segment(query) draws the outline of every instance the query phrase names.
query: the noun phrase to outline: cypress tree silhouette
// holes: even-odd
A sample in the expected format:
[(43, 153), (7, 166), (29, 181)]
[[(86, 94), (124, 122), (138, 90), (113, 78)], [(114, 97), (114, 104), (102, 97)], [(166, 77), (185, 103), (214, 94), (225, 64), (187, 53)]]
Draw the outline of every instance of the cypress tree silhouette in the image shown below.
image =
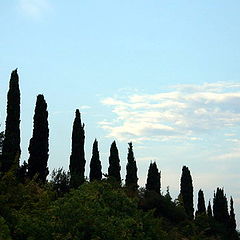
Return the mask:
[(33, 134), (31, 139), (30, 140), (29, 148), (28, 148), (30, 156), (29, 155), (28, 166), (28, 176), (32, 179), (37, 173), (37, 180), (43, 183), (47, 182), (46, 181), (46, 178), (49, 172), (47, 166), (49, 154), (48, 155), (49, 149), (49, 138), (48, 117), (47, 104), (45, 100), (43, 95), (39, 94), (37, 98), (35, 109), (33, 129)]
[(146, 188), (147, 191), (154, 191), (159, 194), (160, 194), (160, 190), (161, 186), (160, 179), (161, 174), (158, 170), (156, 163), (155, 161), (154, 163), (150, 163), (150, 166), (149, 166), (147, 179)]
[(194, 210), (193, 205), (193, 189), (192, 178), (189, 169), (185, 166), (183, 166), (182, 171), (181, 181), (180, 188), (180, 193), (182, 197), (183, 205), (184, 208), (187, 214), (190, 219), (193, 219), (194, 215), (193, 214)]
[(231, 196), (230, 201), (230, 220), (229, 224), (231, 232), (234, 234), (236, 231), (236, 222), (234, 210), (233, 204), (233, 200)]
[(212, 211), (211, 204), (209, 200), (207, 211), (207, 215), (210, 217), (212, 217), (213, 216)]
[(84, 181), (85, 163), (86, 163), (84, 150), (85, 134), (84, 128), (84, 124), (81, 123), (81, 118), (80, 114), (79, 109), (76, 109), (72, 132), (72, 148), (71, 152), (69, 170), (70, 168), (70, 186), (74, 188), (76, 188), (85, 182)]
[(119, 183), (121, 183), (121, 177), (120, 172), (121, 168), (120, 165), (120, 161), (118, 151), (115, 140), (111, 145), (110, 149), (109, 164), (108, 171), (108, 175), (109, 177), (114, 179)]
[(5, 136), (3, 141), (2, 150), (2, 156), (0, 166), (0, 172), (4, 173), (10, 170), (11, 167), (14, 167), (16, 171), (19, 166), (19, 160), (21, 152), (20, 145), (20, 95), (19, 82), (19, 78), (17, 70), (12, 71), (9, 84), (9, 89), (7, 97), (7, 113), (5, 131)]
[(202, 190), (200, 189), (198, 193), (198, 203), (197, 208), (196, 215), (202, 214), (206, 214), (206, 209), (205, 205), (204, 194)]
[(137, 185), (138, 180), (137, 175), (137, 169), (136, 162), (134, 157), (133, 148), (132, 142), (131, 142), (127, 144), (129, 144), (128, 152), (128, 156), (127, 158), (128, 162), (126, 168), (126, 178), (125, 183), (126, 187), (130, 188), (131, 190), (136, 191), (138, 188), (138, 183)]
[(224, 190), (219, 188), (217, 188), (217, 190), (215, 194), (214, 193), (213, 206), (213, 215), (215, 220), (219, 222), (227, 225), (229, 222), (228, 205), (226, 195), (224, 195)]
[(93, 144), (92, 155), (92, 156), (90, 164), (90, 181), (99, 180), (103, 179), (102, 178), (102, 168), (99, 156), (98, 145), (98, 143), (96, 139), (95, 140)]

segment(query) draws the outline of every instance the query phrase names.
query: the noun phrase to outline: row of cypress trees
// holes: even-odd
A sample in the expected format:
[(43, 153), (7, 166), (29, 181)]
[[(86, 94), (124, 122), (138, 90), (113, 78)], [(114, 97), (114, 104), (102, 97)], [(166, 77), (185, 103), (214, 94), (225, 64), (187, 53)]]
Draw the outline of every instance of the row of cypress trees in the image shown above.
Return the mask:
[[(32, 139), (30, 139), (29, 148), (29, 156), (28, 163), (24, 162), (21, 167), (19, 161), (21, 152), (20, 145), (20, 100), (19, 79), (17, 69), (12, 72), (9, 85), (9, 89), (7, 97), (7, 112), (6, 125), (4, 134), (1, 138), (1, 142), (0, 169), (1, 176), (11, 170), (18, 176), (20, 180), (26, 177), (31, 179), (36, 178), (37, 181), (44, 184), (49, 171), (47, 166), (49, 154), (49, 145), (48, 141), (49, 137), (48, 118), (47, 104), (42, 94), (38, 95), (35, 108)], [(85, 182), (85, 166), (86, 162), (84, 149), (85, 137), (84, 123), (82, 125), (80, 111), (77, 108), (75, 116), (72, 133), (72, 146), (69, 169), (70, 171), (70, 186), (75, 189)], [(213, 218), (217, 221), (226, 225), (234, 232), (236, 228), (236, 223), (232, 196), (230, 200), (230, 212), (228, 212), (228, 202), (223, 190), (218, 187), (213, 199), (213, 211), (210, 202), (206, 211), (206, 209), (203, 191), (200, 189), (198, 193), (198, 203), (195, 215), (205, 214)], [(182, 170), (179, 199), (189, 219), (194, 219), (193, 194), (193, 187), (191, 173), (185, 165)], [(132, 142), (129, 144), (127, 160), (125, 186), (133, 191), (137, 191), (138, 187), (138, 182), (136, 161), (134, 157)], [(115, 141), (111, 144), (110, 151), (108, 173), (108, 177), (121, 184), (121, 177), (120, 172), (121, 168), (118, 150)], [(97, 141), (96, 138), (93, 144), (92, 156), (90, 163), (90, 170), (89, 181), (102, 180), (102, 170)], [(155, 162), (149, 165), (146, 186), (146, 190), (155, 192), (161, 195), (161, 184), (160, 182), (161, 174)]]
[[(22, 166), (19, 165), (21, 151), (20, 146), (20, 100), (19, 77), (16, 69), (11, 74), (7, 99), (7, 114), (5, 132), (1, 139), (0, 171), (1, 175), (11, 170), (18, 176), (20, 180), (26, 177), (31, 179), (34, 178), (38, 181), (44, 184), (49, 173), (47, 165), (49, 154), (49, 136), (48, 117), (47, 104), (42, 94), (38, 95), (37, 97), (33, 121), (33, 133), (28, 147), (29, 155), (28, 163), (24, 162)], [(70, 171), (70, 186), (76, 188), (84, 182), (85, 178), (84, 174), (86, 161), (85, 158), (84, 147), (85, 137), (84, 124), (82, 124), (79, 110), (77, 108), (75, 116), (72, 133), (72, 146), (69, 169)], [(110, 150), (108, 176), (120, 183), (121, 181), (120, 171), (121, 169), (118, 151), (115, 140), (111, 146)], [(127, 167), (126, 186), (131, 187), (136, 190), (138, 186), (137, 183), (137, 171), (136, 162), (134, 158), (132, 143), (129, 143), (128, 162)], [(93, 145), (93, 149), (90, 167), (90, 181), (97, 180), (101, 180), (102, 176), (101, 163), (99, 158), (98, 143), (96, 139)]]

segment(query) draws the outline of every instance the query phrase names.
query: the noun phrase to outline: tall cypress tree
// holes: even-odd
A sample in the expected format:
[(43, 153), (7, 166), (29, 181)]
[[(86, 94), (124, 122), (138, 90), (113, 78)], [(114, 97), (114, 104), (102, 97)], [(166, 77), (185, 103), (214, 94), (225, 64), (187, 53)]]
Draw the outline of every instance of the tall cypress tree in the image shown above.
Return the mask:
[(121, 168), (120, 165), (120, 161), (118, 151), (115, 140), (111, 145), (110, 149), (109, 164), (108, 171), (108, 175), (109, 177), (114, 179), (119, 183), (121, 183), (121, 177), (120, 172)]
[(200, 189), (198, 193), (198, 203), (197, 208), (196, 215), (202, 214), (206, 214), (206, 209), (205, 205), (204, 194), (202, 190)]
[(32, 178), (37, 174), (37, 180), (45, 184), (46, 178), (49, 172), (47, 167), (49, 154), (48, 155), (49, 149), (49, 138), (48, 117), (47, 104), (45, 100), (43, 95), (39, 94), (37, 97), (34, 116), (33, 130), (33, 134), (31, 139), (30, 140), (29, 148), (28, 148), (30, 156), (29, 155), (28, 164), (28, 175), (31, 179)]
[(19, 160), (21, 152), (20, 145), (20, 95), (19, 82), (19, 78), (17, 70), (12, 71), (10, 80), (9, 85), (9, 89), (7, 97), (7, 113), (5, 131), (5, 137), (3, 141), (2, 152), (2, 157), (0, 165), (0, 172), (4, 173), (8, 171), (12, 166), (16, 169), (19, 167)]
[(207, 215), (210, 217), (212, 217), (213, 216), (212, 211), (211, 204), (209, 200), (207, 211)]
[(103, 179), (102, 178), (102, 168), (99, 156), (98, 145), (98, 143), (96, 139), (95, 140), (93, 144), (92, 155), (92, 156), (90, 164), (90, 181), (99, 180)]
[(154, 191), (159, 194), (160, 194), (160, 190), (161, 186), (160, 179), (161, 174), (158, 169), (156, 163), (157, 162), (150, 163), (150, 166), (149, 166), (147, 179), (146, 188), (147, 191)]
[(226, 195), (224, 194), (224, 190), (220, 188), (217, 188), (217, 190), (215, 194), (214, 193), (213, 206), (213, 211), (214, 219), (219, 222), (224, 224), (228, 224), (229, 222), (228, 205)]
[(194, 215), (193, 214), (194, 210), (193, 205), (193, 189), (192, 178), (189, 169), (185, 166), (183, 166), (182, 171), (181, 181), (180, 188), (180, 193), (182, 197), (183, 205), (184, 208), (186, 212), (190, 219), (193, 219)]
[(84, 182), (85, 162), (86, 164), (84, 148), (85, 138), (84, 124), (81, 123), (81, 118), (80, 114), (79, 109), (76, 109), (72, 132), (72, 148), (71, 152), (69, 170), (70, 168), (70, 186), (74, 188), (76, 188), (83, 184)]
[(137, 185), (138, 180), (137, 173), (137, 169), (136, 162), (134, 157), (133, 148), (132, 142), (131, 142), (127, 144), (129, 144), (127, 160), (128, 160), (126, 168), (126, 178), (125, 182), (126, 186), (127, 187), (134, 191), (136, 191), (138, 187), (138, 183)]
[(233, 200), (231, 196), (230, 201), (230, 217), (229, 226), (232, 233), (235, 233), (236, 231), (236, 222), (234, 210), (233, 204)]

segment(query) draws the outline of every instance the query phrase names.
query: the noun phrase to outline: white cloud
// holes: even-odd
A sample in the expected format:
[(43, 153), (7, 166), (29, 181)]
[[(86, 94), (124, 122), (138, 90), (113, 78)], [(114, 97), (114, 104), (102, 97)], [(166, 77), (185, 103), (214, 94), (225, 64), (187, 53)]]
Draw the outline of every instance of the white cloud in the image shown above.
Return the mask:
[(226, 130), (225, 134), (227, 134), (227, 129), (239, 126), (240, 120), (240, 84), (234, 83), (217, 83), (207, 84), (200, 85), (179, 85), (174, 88), (170, 88), (169, 92), (150, 94), (131, 94), (122, 98), (115, 97), (103, 99), (102, 104), (112, 107), (112, 111), (116, 116), (114, 120), (105, 122), (101, 126), (108, 131), (108, 136), (116, 138), (120, 140), (132, 140), (139, 141), (148, 139), (162, 141), (186, 139), (194, 141), (200, 139), (202, 134), (220, 130)]
[(50, 6), (48, 0), (19, 0), (19, 6), (21, 11), (25, 14), (29, 16), (34, 18), (38, 18), (41, 17), (42, 14), (48, 10), (49, 10)]

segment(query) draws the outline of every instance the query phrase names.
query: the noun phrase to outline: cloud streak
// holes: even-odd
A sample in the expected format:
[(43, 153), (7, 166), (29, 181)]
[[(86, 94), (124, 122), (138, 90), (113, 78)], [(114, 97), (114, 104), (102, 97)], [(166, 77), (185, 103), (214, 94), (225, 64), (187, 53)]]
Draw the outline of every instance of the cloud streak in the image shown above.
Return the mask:
[(48, 10), (49, 10), (50, 6), (49, 2), (46, 0), (19, 0), (19, 6), (21, 11), (25, 14), (33, 18), (38, 18), (42, 16), (42, 14)]
[(104, 121), (104, 124), (99, 123), (102, 128), (108, 131), (108, 136), (113, 137), (119, 140), (133, 140), (137, 141), (148, 140), (154, 140), (161, 141), (189, 139), (190, 140), (199, 140), (203, 134), (211, 133), (215, 131), (227, 131), (222, 135), (226, 137), (229, 129), (237, 128), (240, 122), (240, 84), (234, 83), (211, 83), (213, 84), (193, 85), (178, 85), (170, 88), (169, 92), (163, 92), (152, 94), (134, 94), (122, 97), (110, 97), (102, 100), (102, 104), (111, 107), (113, 113), (116, 117), (111, 121)]

